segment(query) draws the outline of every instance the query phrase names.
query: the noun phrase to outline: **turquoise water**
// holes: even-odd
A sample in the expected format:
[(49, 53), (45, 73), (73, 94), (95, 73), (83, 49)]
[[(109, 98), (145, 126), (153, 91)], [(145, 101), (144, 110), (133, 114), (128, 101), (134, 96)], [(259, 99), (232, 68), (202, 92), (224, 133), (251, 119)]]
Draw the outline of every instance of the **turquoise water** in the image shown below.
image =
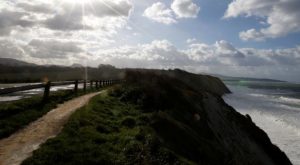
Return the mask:
[(224, 100), (242, 114), (249, 114), (255, 123), (260, 127), (267, 132), (273, 143), (279, 146), (287, 155), (295, 165), (300, 165), (300, 84), (276, 81), (242, 80), (224, 80), (225, 83), (233, 93), (224, 96)]

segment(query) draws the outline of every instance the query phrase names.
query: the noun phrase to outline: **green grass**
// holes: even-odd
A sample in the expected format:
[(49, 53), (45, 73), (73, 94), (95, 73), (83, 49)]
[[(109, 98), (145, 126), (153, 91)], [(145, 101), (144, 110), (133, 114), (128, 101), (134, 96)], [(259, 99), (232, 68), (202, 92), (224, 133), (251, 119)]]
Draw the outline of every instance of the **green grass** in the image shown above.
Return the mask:
[(164, 164), (168, 163), (173, 164), (183, 164), (184, 160), (166, 148), (162, 147), (153, 130), (148, 124), (152, 114), (143, 113), (138, 106), (131, 104), (122, 102), (118, 99), (104, 94), (93, 98), (88, 105), (80, 109), (73, 114), (63, 130), (56, 138), (48, 140), (41, 148), (34, 152), (33, 156), (23, 162), (23, 165), (48, 165), (57, 164), (55, 165), (87, 164), (91, 165), (96, 164)]
[[(144, 164), (149, 165), (168, 164), (264, 164), (255, 160), (261, 158), (255, 154), (263, 154), (259, 149), (257, 153), (255, 149), (247, 146), (250, 144), (255, 143), (270, 155), (270, 158), (279, 164), (289, 164), (288, 158), (277, 147), (272, 144), (266, 134), (252, 123), (248, 118), (238, 113), (231, 107), (227, 105), (218, 93), (225, 93), (224, 85), (203, 89), (211, 83), (206, 82), (199, 87), (195, 87), (188, 82), (184, 83), (180, 77), (166, 76), (149, 72), (132, 72), (126, 76), (126, 82), (112, 88), (107, 92), (95, 97), (85, 106), (74, 113), (59, 135), (43, 144), (38, 150), (34, 151), (33, 156), (24, 161), (22, 165), (68, 165), (125, 164)], [(211, 80), (218, 84), (219, 80)]]
[[(62, 103), (75, 97), (85, 94), (82, 90), (75, 94), (73, 91), (69, 90), (62, 91), (51, 92), (49, 99), (49, 101), (45, 102), (42, 101), (42, 96), (40, 95), (15, 101), (5, 103), (1, 103), (0, 110), (0, 139), (7, 137), (13, 133), (39, 118), (48, 112), (52, 109), (57, 107), (57, 104)], [(91, 90), (86, 92), (93, 92)]]

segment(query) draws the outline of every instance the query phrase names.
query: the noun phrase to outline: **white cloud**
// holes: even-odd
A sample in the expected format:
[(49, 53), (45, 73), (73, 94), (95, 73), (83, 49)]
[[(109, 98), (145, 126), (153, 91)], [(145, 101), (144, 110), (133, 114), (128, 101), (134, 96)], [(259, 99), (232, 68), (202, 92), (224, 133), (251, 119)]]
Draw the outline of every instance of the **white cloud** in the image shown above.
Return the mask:
[(27, 46), (27, 50), (31, 57), (41, 58), (50, 59), (68, 59), (69, 56), (78, 56), (79, 54), (84, 52), (84, 50), (79, 47), (78, 44), (74, 43), (75, 42), (56, 40), (43, 40), (35, 39), (31, 41), (30, 41), (28, 45)]
[(134, 46), (125, 46), (103, 50), (102, 50), (95, 54), (98, 58), (97, 60), (93, 60), (92, 64), (96, 66), (100, 63), (112, 64), (121, 67), (165, 68), (181, 68), (196, 72), (204, 72), (238, 76), (261, 77), (275, 78), (300, 81), (299, 77), (300, 61), (300, 46), (294, 48), (278, 49), (265, 49), (243, 48), (237, 48), (227, 41), (222, 40), (210, 45), (202, 43), (191, 43), (187, 49), (181, 50), (177, 49), (170, 41), (164, 40), (156, 40), (148, 44), (142, 44)]
[(98, 17), (110, 16), (117, 17), (128, 17), (133, 7), (133, 4), (128, 0), (90, 0), (90, 5), (94, 6), (90, 8), (93, 10), (87, 10), (86, 9), (85, 14), (89, 14), (94, 15)]
[(144, 67), (163, 68), (180, 66), (184, 64), (187, 64), (189, 60), (187, 56), (183, 53), (179, 51), (174, 47), (172, 43), (166, 40), (155, 40), (148, 44), (140, 44), (136, 46), (125, 46), (104, 50), (100, 51), (95, 54), (99, 57), (97, 62), (108, 63), (116, 65), (122, 67)]
[[(110, 24), (109, 20), (113, 20), (117, 19), (121, 22), (126, 19), (129, 15), (133, 6), (129, 1), (125, 0), (112, 1), (106, 0), (89, 0), (85, 6), (84, 12), (81, 3), (76, 3), (71, 5), (68, 3), (63, 3), (58, 10), (57, 14), (53, 15), (45, 21), (45, 27), (55, 30), (60, 30), (64, 31), (73, 30), (84, 30), (84, 29), (88, 30), (103, 29), (108, 30), (106, 24)], [(114, 22), (117, 28), (119, 24), (116, 22)], [(109, 19), (105, 18), (109, 17)]]
[(1, 49), (0, 57), (3, 58), (14, 58), (16, 59), (23, 58), (25, 55), (26, 54), (21, 46), (12, 41), (6, 40), (1, 39), (0, 42), (0, 51)]
[(177, 49), (170, 41), (164, 40), (155, 40), (148, 44), (142, 44), (135, 46), (123, 46), (99, 51), (96, 56), (100, 57), (95, 61), (98, 62), (109, 63), (123, 67), (158, 67), (192, 67), (196, 68), (200, 66), (205, 66), (212, 69), (215, 67), (222, 68), (220, 67), (229, 68), (260, 67), (267, 66), (270, 70), (273, 67), (284, 68), (284, 66), (298, 66), (300, 63), (300, 46), (295, 48), (279, 49), (272, 50), (266, 49), (242, 48), (236, 48), (230, 43), (224, 40), (216, 41), (214, 44), (210, 45), (202, 43), (193, 43), (189, 45), (188, 49), (182, 50)]
[(85, 52), (92, 52), (96, 49), (101, 49), (115, 42), (116, 35), (121, 29), (126, 28), (130, 14), (133, 9), (133, 4), (128, 0), (91, 0), (76, 2), (72, 0), (53, 0), (49, 1), (33, 0), (2, 0), (0, 3), (0, 35), (2, 42), (0, 47), (1, 57), (15, 58), (22, 60), (29, 61), (41, 64), (69, 64), (73, 62), (77, 62), (83, 59), (89, 60), (92, 59), (91, 54)]
[(254, 29), (248, 29), (250, 30), (240, 32), (239, 35), (239, 37), (243, 40), (247, 41), (248, 40), (263, 41), (265, 40), (265, 37), (263, 33)]
[(208, 45), (203, 43), (195, 43), (190, 45), (188, 49), (183, 51), (192, 59), (204, 65), (240, 65), (242, 61), (245, 61), (246, 59), (245, 55), (231, 44), (227, 41), (221, 40), (212, 45)]
[(161, 2), (157, 2), (153, 4), (144, 11), (143, 16), (144, 16), (154, 21), (166, 24), (172, 24), (177, 23), (177, 19), (184, 18), (196, 18), (200, 10), (200, 7), (191, 0), (174, 0), (171, 5), (171, 9), (166, 6), (165, 4)]
[(17, 7), (21, 9), (25, 9), (23, 10), (37, 13), (49, 13), (49, 14), (55, 11), (52, 5), (49, 6), (49, 3), (44, 3), (40, 1), (40, 2), (34, 0), (32, 1), (26, 1), (22, 2), (20, 1), (16, 4), (16, 8)]
[(10, 35), (11, 31), (16, 28), (19, 27), (24, 28), (32, 26), (36, 24), (32, 21), (30, 21), (23, 18), (26, 16), (28, 16), (28, 13), (20, 11), (12, 11), (4, 9), (0, 10), (0, 36), (5, 36)]
[[(128, 20), (128, 18), (133, 8), (133, 4), (127, 0), (116, 0), (112, 1), (108, 0), (88, 0), (81, 3), (67, 0), (54, 0), (50, 1), (32, 0), (17, 0), (13, 1), (7, 0), (0, 1), (0, 36), (8, 36), (12, 34), (12, 32), (18, 33), (28, 31), (32, 35), (43, 35), (44, 37), (51, 38), (56, 37), (57, 32), (62, 32), (69, 35), (77, 35), (85, 30), (85, 34), (90, 34), (89, 32), (94, 31), (93, 36), (96, 35), (103, 38), (103, 33), (107, 36), (115, 34), (120, 29), (124, 28)], [(48, 36), (44, 34), (36, 34), (41, 31), (47, 32)]]
[(300, 66), (300, 45), (294, 48), (278, 49), (265, 49), (243, 48), (236, 48), (230, 43), (226, 41), (222, 40), (212, 45), (209, 45), (201, 43), (191, 44), (188, 49), (184, 51), (191, 59), (200, 63), (204, 65), (212, 65), (210, 64), (216, 65), (223, 66), (221, 65), (234, 66), (246, 67), (253, 66), (269, 66), (270, 68), (275, 67), (284, 68), (284, 66)]
[(82, 60), (87, 59), (92, 60), (92, 55), (84, 51), (82, 48), (84, 45), (80, 43), (71, 42), (67, 40), (59, 40), (49, 39), (51, 40), (46, 39), (42, 40), (43, 39), (34, 39), (28, 43), (21, 43), (16, 40), (12, 40), (2, 39), (0, 42), (0, 49), (1, 51), (0, 58), (11, 58), (39, 64), (46, 64), (65, 65), (69, 65), (76, 62), (82, 62)]
[(224, 16), (225, 18), (236, 17), (243, 15), (247, 17), (252, 16), (260, 16), (262, 17), (266, 15), (272, 11), (272, 6), (279, 2), (279, 0), (234, 0), (229, 4)]
[(196, 18), (200, 10), (200, 7), (191, 0), (174, 0), (171, 6), (172, 9), (179, 18)]
[(167, 8), (165, 4), (160, 2), (156, 2), (158, 3), (151, 4), (153, 5), (149, 7), (144, 11), (143, 16), (144, 16), (152, 20), (161, 23), (168, 24), (173, 24), (177, 22), (174, 18), (174, 17), (173, 13), (171, 9)]
[(218, 41), (214, 44), (210, 45), (202, 43), (196, 43), (190, 44), (188, 49), (182, 51), (190, 58), (190, 59), (194, 61), (193, 65), (185, 68), (188, 68), (196, 72), (201, 72), (216, 73), (220, 74), (236, 76), (253, 77), (259, 77), (279, 79), (289, 81), (300, 81), (299, 73), (300, 67), (300, 45), (294, 48), (278, 49), (265, 49), (243, 48), (236, 48), (231, 44), (225, 41)]
[[(135, 30), (139, 28), (128, 24), (131, 11), (133, 10), (133, 4), (127, 0), (90, 0), (74, 2), (74, 0), (53, 0), (49, 1), (35, 0), (1, 0), (0, 5), (0, 57), (13, 58), (41, 64), (55, 64), (68, 65), (74, 63), (85, 63), (96, 66), (100, 63), (109, 63), (123, 67), (131, 67), (172, 68), (177, 67), (190, 69), (194, 71), (202, 71), (238, 74), (246, 76), (250, 75), (266, 76), (265, 74), (285, 76), (283, 73), (299, 78), (300, 62), (300, 47), (270, 50), (247, 48), (236, 48), (231, 43), (222, 40), (212, 44), (205, 44), (193, 39), (187, 40), (188, 48), (183, 50), (178, 49), (169, 40), (155, 40), (149, 43), (126, 46), (117, 46), (121, 43), (117, 40), (122, 38), (126, 44), (128, 40), (121, 37), (128, 34), (119, 33), (121, 29), (129, 31), (133, 34), (140, 34), (136, 37), (144, 42), (143, 33)], [(259, 17), (259, 21), (266, 22), (262, 29), (251, 29), (240, 33), (240, 37), (245, 40), (262, 40), (288, 34), (298, 29), (299, 25), (299, 3), (295, 0), (266, 0), (262, 2), (257, 0), (249, 0), (245, 1), (235, 0), (228, 9), (224, 17), (253, 16)], [(183, 18), (196, 18), (200, 10), (199, 6), (191, 0), (174, 0), (170, 7), (160, 2), (155, 3), (144, 11), (144, 16), (157, 22), (172, 24)], [(81, 2), (85, 4), (85, 11), (83, 16)], [(138, 41), (131, 41), (127, 43), (133, 43)]]
[(195, 43), (197, 40), (196, 38), (188, 38), (186, 41), (187, 44)]
[(268, 27), (260, 29), (251, 29), (240, 33), (240, 38), (244, 40), (255, 40), (259, 41), (264, 40), (268, 38), (276, 38), (288, 35), (288, 34), (296, 32), (300, 32), (300, 1), (298, 0), (248, 0), (247, 1), (243, 0), (235, 0), (230, 3), (226, 12), (225, 13), (224, 18), (243, 16), (249, 17), (252, 16), (257, 16), (261, 18), (266, 20)]
[(102, 49), (96, 48), (96, 51), (90, 52), (86, 51), (90, 44), (79, 41), (75, 42), (67, 40), (39, 39), (35, 39), (26, 44), (15, 41), (4, 40), (0, 40), (1, 57), (13, 58), (41, 64), (54, 64), (69, 65), (73, 63), (78, 63), (85, 64), (85, 60), (90, 65), (96, 66), (101, 63), (115, 65), (119, 67), (132, 67), (155, 68), (181, 68), (196, 72), (206, 72), (223, 74), (228, 75), (277, 78), (300, 81), (299, 77), (300, 63), (300, 45), (294, 48), (278, 49), (273, 49), (237, 48), (227, 41), (222, 40), (218, 41), (213, 44), (207, 44), (194, 42), (188, 45), (188, 48), (183, 50), (177, 49), (169, 40), (155, 40), (150, 43), (140, 44), (133, 46), (126, 46), (114, 47)]

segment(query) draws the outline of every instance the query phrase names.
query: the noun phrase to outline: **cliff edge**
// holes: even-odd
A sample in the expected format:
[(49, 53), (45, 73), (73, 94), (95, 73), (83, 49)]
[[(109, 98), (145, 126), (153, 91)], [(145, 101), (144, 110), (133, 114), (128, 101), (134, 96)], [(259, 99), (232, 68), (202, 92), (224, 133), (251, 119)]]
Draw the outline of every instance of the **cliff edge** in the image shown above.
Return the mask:
[(213, 165), (291, 165), (290, 159), (277, 146), (273, 145), (266, 133), (254, 124), (249, 115), (245, 116), (237, 112), (223, 101), (222, 95), (230, 92), (220, 79), (211, 76), (194, 74), (179, 70), (149, 70), (127, 69), (126, 74), (126, 82), (108, 90), (107, 94), (94, 97), (89, 104), (76, 112), (59, 135), (43, 144), (33, 155), (22, 164), (27, 165), (102, 164), (148, 164), (152, 165), (167, 164), (190, 164)]
[[(132, 102), (140, 105), (144, 111), (154, 113), (153, 117), (151, 121), (151, 126), (155, 131), (163, 144), (176, 153), (198, 164), (276, 164), (280, 165), (285, 164), (292, 164), (287, 156), (276, 146), (272, 144), (266, 133), (252, 122), (251, 117), (242, 115), (225, 103), (221, 96), (230, 92), (220, 79), (211, 76), (194, 74), (179, 70), (159, 71), (139, 70), (141, 71), (128, 71), (126, 78), (127, 82), (124, 86), (126, 92), (118, 94), (122, 100)], [(131, 89), (128, 93), (127, 89)]]

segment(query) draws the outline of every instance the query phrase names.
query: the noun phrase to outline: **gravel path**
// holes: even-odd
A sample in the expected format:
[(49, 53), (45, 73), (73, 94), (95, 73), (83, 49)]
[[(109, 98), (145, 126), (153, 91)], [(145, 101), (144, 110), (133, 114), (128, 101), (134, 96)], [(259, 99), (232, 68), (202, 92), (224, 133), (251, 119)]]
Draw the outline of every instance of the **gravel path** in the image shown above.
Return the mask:
[(95, 93), (87, 94), (83, 96), (73, 99), (62, 104), (58, 106), (58, 108), (52, 110), (45, 115), (39, 119), (33, 122), (23, 129), (15, 133), (9, 137), (4, 139), (0, 140), (0, 165), (19, 165), (22, 161), (31, 156), (33, 151), (39, 148), (40, 145), (45, 142), (50, 138), (54, 137), (62, 130), (63, 126), (68, 120), (71, 114), (81, 107), (88, 103), (91, 98), (101, 93), (100, 91)]

